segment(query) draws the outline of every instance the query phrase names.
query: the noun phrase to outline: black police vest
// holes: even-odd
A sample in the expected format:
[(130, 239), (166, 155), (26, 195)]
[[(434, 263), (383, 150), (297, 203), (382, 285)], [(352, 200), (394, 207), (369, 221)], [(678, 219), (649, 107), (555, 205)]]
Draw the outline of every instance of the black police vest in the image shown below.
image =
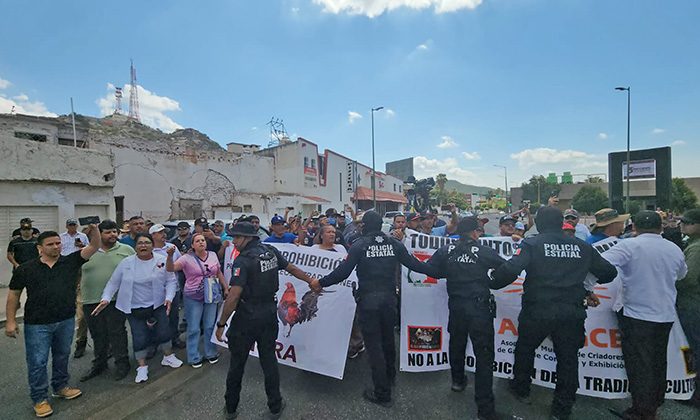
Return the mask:
[(261, 244), (246, 253), (245, 257), (249, 260), (248, 263), (250, 279), (249, 278), (241, 296), (244, 301), (250, 304), (254, 304), (274, 302), (279, 285), (278, 268), (278, 260), (276, 255), (267, 245)]

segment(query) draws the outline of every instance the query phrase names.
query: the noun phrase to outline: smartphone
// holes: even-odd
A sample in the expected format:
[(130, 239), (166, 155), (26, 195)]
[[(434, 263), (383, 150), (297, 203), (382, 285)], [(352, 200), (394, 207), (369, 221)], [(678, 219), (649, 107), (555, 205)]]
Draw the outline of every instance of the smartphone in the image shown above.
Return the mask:
[(79, 223), (81, 226), (85, 226), (91, 224), (99, 224), (100, 220), (99, 216), (90, 216), (86, 217), (82, 217), (78, 219)]
[(444, 205), (442, 206), (441, 207), (441, 211), (449, 211), (451, 208), (452, 207), (448, 205)]
[(290, 211), (295, 209), (294, 208), (293, 206), (288, 206), (290, 207), (287, 207)]

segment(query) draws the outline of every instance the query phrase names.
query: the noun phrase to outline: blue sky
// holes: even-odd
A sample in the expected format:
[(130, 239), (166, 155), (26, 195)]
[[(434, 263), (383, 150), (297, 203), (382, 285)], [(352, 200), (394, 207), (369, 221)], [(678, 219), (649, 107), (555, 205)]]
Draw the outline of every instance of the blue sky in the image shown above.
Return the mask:
[[(700, 176), (695, 162), (700, 154), (700, 37), (697, 31), (698, 1), (470, 0), (284, 0), (192, 2), (175, 0), (163, 2), (24, 1), (4, 5), (0, 40), (0, 112), (9, 112), (13, 104), (18, 112), (45, 115), (69, 113), (71, 95), (78, 113), (99, 117), (113, 111), (115, 86), (129, 85), (129, 59), (135, 60), (143, 121), (167, 132), (179, 127), (195, 127), (223, 145), (231, 141), (268, 145), (270, 117), (282, 118), (291, 137), (300, 136), (371, 165), (371, 107), (386, 107), (375, 114), (376, 161), (378, 170), (388, 161), (415, 156), (417, 176), (431, 176), (443, 171), (451, 179), (493, 187), (503, 185), (503, 170), (492, 165), (507, 165), (510, 186), (520, 184), (534, 174), (569, 171), (575, 174), (607, 173), (607, 153), (626, 149), (627, 93), (614, 91), (615, 86), (632, 87), (632, 149), (673, 145), (673, 176)], [(128, 111), (127, 89), (121, 107)]]

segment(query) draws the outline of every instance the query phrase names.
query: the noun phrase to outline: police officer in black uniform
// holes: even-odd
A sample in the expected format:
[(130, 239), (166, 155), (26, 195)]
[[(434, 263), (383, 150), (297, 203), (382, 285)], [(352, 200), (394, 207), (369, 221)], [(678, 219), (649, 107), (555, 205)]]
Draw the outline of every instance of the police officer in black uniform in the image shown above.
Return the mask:
[(577, 238), (568, 236), (562, 232), (563, 217), (561, 212), (554, 207), (544, 206), (536, 214), (536, 224), (539, 234), (522, 241), (520, 248), (512, 258), (492, 273), (492, 288), (498, 289), (506, 286), (516, 279), (523, 269), (527, 271), (523, 288), (522, 307), (519, 317), (518, 338), (515, 350), (514, 378), (509, 388), (521, 402), (528, 404), (535, 351), (546, 337), (551, 336), (557, 360), (557, 382), (551, 409), (552, 419), (569, 419), (578, 385), (578, 350), (584, 346), (586, 309), (584, 303), (586, 296), (584, 281), (588, 271), (597, 276), (599, 283), (610, 283), (617, 274), (616, 268), (604, 259), (590, 245)]
[(357, 265), (358, 288), (357, 292), (358, 316), (372, 372), (374, 390), (366, 389), (363, 395), (368, 401), (388, 407), (392, 405), (390, 387), (394, 383), (396, 374), (395, 358), (394, 328), (397, 316), (396, 307), (395, 274), (397, 268), (401, 263), (414, 271), (434, 275), (433, 270), (409, 254), (404, 245), (394, 238), (381, 232), (382, 222), (381, 216), (377, 212), (369, 211), (363, 215), (363, 236), (351, 245), (346, 259), (332, 272), (320, 280), (313, 280), (312, 288), (316, 291), (346, 279)]
[[(285, 270), (294, 276), (310, 284), (311, 280), (303, 271), (288, 262), (277, 249), (260, 241), (257, 230), (251, 222), (239, 222), (231, 228), (232, 243), (240, 253), (233, 263), (229, 294), (225, 301), (220, 321), (217, 324), (216, 336), (219, 340), (228, 342), (231, 357), (225, 396), (227, 419), (236, 419), (240, 396), (242, 376), (250, 349), (257, 342), (260, 363), (265, 377), (265, 389), (267, 396), (269, 409), (274, 417), (279, 417), (285, 405), (281, 395), (275, 346), (278, 333), (277, 307), (276, 296), (279, 282), (278, 271)], [(235, 313), (227, 334), (228, 340), (224, 339), (223, 334), (225, 323), (234, 311)]]
[(505, 261), (494, 249), (479, 244), (477, 228), (479, 223), (475, 216), (461, 219), (456, 230), (460, 238), (455, 244), (448, 244), (438, 249), (428, 261), (428, 265), (438, 270), (440, 278), (447, 278), (447, 286), (449, 314), (448, 330), (450, 335), (449, 354), (452, 377), (452, 391), (461, 392), (466, 388), (467, 382), (465, 375), (465, 355), (468, 337), (472, 340), (476, 361), (475, 399), (478, 409), (478, 419), (483, 420), (496, 419), (494, 396), (492, 389), (493, 379), (494, 347), (494, 328), (493, 321), (495, 309), (489, 288), (491, 281), (488, 275), (488, 270), (500, 267)]

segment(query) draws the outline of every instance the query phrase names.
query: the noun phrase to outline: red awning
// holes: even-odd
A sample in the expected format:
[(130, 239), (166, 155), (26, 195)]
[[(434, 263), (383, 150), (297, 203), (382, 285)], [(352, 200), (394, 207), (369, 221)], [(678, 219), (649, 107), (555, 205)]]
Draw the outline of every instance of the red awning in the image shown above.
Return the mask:
[[(376, 192), (376, 200), (384, 202), (393, 202), (397, 203), (408, 204), (408, 201), (404, 195), (378, 190)], [(367, 200), (372, 201), (373, 199), (373, 191), (371, 188), (361, 187), (357, 187), (357, 199), (363, 201)], [(351, 200), (354, 201), (355, 197), (351, 195)]]
[(321, 203), (330, 203), (330, 200), (327, 200), (323, 198), (311, 196), (301, 196), (304, 198), (310, 200), (314, 202)]

